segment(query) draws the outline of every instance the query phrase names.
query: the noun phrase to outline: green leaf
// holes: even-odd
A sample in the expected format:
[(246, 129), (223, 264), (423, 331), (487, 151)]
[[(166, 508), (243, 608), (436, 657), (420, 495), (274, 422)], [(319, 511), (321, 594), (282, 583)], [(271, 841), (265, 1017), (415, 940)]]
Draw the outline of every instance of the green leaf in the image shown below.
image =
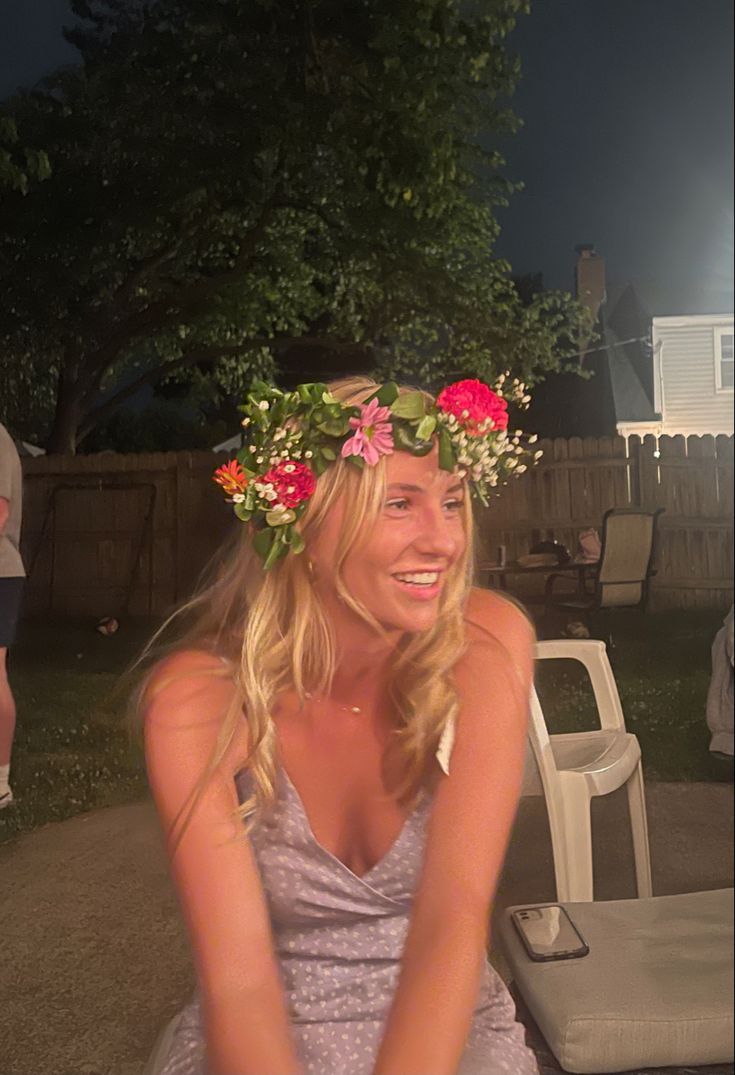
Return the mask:
[(325, 421), (317, 423), (317, 429), (326, 435), (332, 437), (338, 437), (343, 436), (349, 427), (346, 419), (329, 419)]
[(406, 451), (413, 452), (415, 447), (416, 441), (415, 435), (412, 430), (401, 423), (394, 424), (394, 447)]
[(426, 400), (420, 392), (414, 392), (409, 394), (399, 395), (391, 405), (391, 413), (397, 417), (405, 418), (412, 421), (421, 419), (425, 415), (426, 409)]
[(305, 543), (301, 533), (293, 529), (290, 546), (292, 553), (299, 555), (305, 548)]
[(416, 430), (416, 436), (418, 440), (426, 441), (430, 441), (436, 427), (437, 421), (433, 415), (426, 415), (419, 424)]
[(377, 399), (380, 406), (391, 406), (398, 396), (398, 387), (396, 383), (392, 381), (387, 381), (374, 393), (370, 396), (366, 402), (370, 402), (373, 398)]
[(239, 520), (246, 522), (252, 518), (252, 510), (248, 508), (244, 503), (236, 503), (234, 506), (234, 513)]
[(447, 430), (442, 428), (439, 433), (439, 455), (438, 460), (440, 468), (449, 471), (454, 471), (456, 463), (452, 442), (449, 434)]
[(428, 455), (432, 451), (434, 446), (433, 441), (420, 441), (416, 440), (411, 449), (412, 453), (416, 456), (421, 457)]
[(268, 570), (288, 551), (288, 547), (282, 542), (282, 532), (279, 531), (274, 538), (264, 562), (264, 569)]
[(337, 459), (337, 455), (332, 448), (326, 446), (322, 446), (320, 450), (322, 456), (326, 459), (330, 461), (334, 461)]
[(253, 539), (253, 546), (258, 555), (265, 560), (269, 554), (273, 544), (275, 536), (274, 532), (270, 527), (265, 527), (257, 531)]

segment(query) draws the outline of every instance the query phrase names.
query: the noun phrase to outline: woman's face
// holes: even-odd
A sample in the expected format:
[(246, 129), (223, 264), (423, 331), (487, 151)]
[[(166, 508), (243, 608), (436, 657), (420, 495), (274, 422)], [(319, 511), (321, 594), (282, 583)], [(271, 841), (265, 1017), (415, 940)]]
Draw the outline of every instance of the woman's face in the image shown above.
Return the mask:
[[(428, 455), (420, 458), (399, 450), (386, 458), (386, 495), (379, 518), (369, 534), (348, 554), (342, 569), (343, 578), (350, 595), (363, 605), (387, 631), (418, 632), (430, 629), (436, 621), (440, 598), (449, 570), (463, 553), (467, 540), (463, 524), (463, 508), (467, 490), (454, 474), (439, 468), (437, 447)], [(316, 571), (317, 585), (329, 610), (337, 619), (339, 625), (347, 627), (351, 619), (364, 628), (364, 623), (337, 596), (333, 580), (337, 546), (344, 516), (350, 506), (343, 501), (334, 506), (326, 518), (310, 555)]]

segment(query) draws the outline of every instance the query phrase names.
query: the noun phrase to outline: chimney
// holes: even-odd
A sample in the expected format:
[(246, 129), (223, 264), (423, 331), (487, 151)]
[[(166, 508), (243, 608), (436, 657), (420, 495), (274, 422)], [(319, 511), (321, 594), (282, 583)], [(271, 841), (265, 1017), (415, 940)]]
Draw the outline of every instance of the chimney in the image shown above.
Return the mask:
[(604, 258), (599, 255), (595, 250), (594, 244), (581, 244), (576, 247), (577, 258), (575, 270), (575, 294), (577, 299), (592, 312), (593, 317), (596, 323), (600, 309), (606, 298), (606, 270)]

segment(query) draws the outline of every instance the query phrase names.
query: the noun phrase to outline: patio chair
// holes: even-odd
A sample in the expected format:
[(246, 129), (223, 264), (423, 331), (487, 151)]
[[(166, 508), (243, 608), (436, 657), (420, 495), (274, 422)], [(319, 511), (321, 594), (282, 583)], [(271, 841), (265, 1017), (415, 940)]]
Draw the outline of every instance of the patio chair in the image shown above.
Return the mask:
[[(546, 906), (538, 903), (510, 906), (503, 911), (496, 936), (509, 970), (520, 1019), (526, 1026), (529, 1045), (535, 1050), (542, 1075), (558, 1071), (581, 1073), (626, 1072), (653, 1075), (653, 1069), (666, 1069), (669, 1075), (693, 1075), (693, 1068), (705, 1075), (730, 1074), (733, 1051), (733, 888), (653, 897), (640, 752), (636, 737), (626, 732), (618, 693), (603, 643), (592, 640), (555, 640), (537, 644), (537, 659), (573, 658), (582, 662), (589, 673), (600, 719), (600, 731), (549, 736), (536, 691), (532, 693), (530, 740), (544, 790), (551, 829), (558, 902), (563, 905), (590, 949), (586, 957), (548, 962), (532, 962), (511, 921), (514, 909)], [(590, 796), (608, 793), (626, 784), (632, 824), (638, 899), (593, 901), (590, 817)]]
[(651, 511), (635, 508), (623, 509), (615, 508), (607, 511), (603, 517), (601, 554), (598, 568), (592, 577), (594, 588), (589, 594), (569, 593), (554, 594), (555, 583), (569, 576), (552, 574), (546, 579), (545, 600), (547, 610), (554, 608), (570, 612), (583, 613), (612, 607), (638, 607), (645, 609), (647, 603), (650, 578), (656, 573), (653, 564), (655, 554), (658, 519), (665, 509)]
[(558, 901), (590, 901), (594, 899), (591, 820), (591, 799), (626, 786), (632, 831), (637, 892), (639, 897), (652, 896), (649, 844), (640, 747), (636, 736), (626, 731), (619, 695), (603, 642), (595, 640), (554, 640), (537, 643), (536, 659), (571, 659), (581, 662), (589, 675), (600, 723), (600, 729), (568, 734), (549, 734), (537, 692), (532, 692), (529, 734), (531, 750), (539, 771), (547, 808), (553, 851)]
[[(529, 1045), (535, 1050), (542, 1075), (561, 1070), (578, 1073), (628, 1072), (633, 1075), (695, 1075), (731, 1075), (733, 1052), (733, 888), (635, 899), (564, 904), (565, 908), (590, 950), (583, 958), (538, 963), (530, 960), (510, 919), (515, 906), (504, 910), (496, 935), (512, 977), (511, 993), (521, 998), (516, 1014), (527, 1027)], [(538, 907), (544, 904), (526, 904), (522, 907)]]

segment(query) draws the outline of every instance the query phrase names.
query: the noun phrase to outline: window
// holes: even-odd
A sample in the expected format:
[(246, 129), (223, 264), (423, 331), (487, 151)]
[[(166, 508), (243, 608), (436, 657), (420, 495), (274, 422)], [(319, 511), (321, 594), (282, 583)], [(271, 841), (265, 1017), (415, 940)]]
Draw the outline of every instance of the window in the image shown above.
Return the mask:
[(716, 387), (718, 391), (732, 391), (735, 383), (734, 372), (734, 335), (732, 326), (715, 328), (715, 363)]

